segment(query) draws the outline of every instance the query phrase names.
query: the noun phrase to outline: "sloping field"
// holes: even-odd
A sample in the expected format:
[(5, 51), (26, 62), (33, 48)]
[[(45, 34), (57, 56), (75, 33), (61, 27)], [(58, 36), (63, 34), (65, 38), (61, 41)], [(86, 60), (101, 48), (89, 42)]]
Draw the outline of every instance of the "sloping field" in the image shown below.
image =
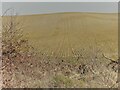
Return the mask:
[(117, 18), (117, 14), (106, 14), (86, 13), (59, 13), (57, 14), (47, 14), (39, 15), (21, 16), (22, 20), (23, 19), (25, 26), (24, 30), (27, 34), (27, 36), (31, 42), (39, 51), (45, 55), (49, 56), (60, 57), (68, 57), (70, 56), (75, 57), (80, 55), (80, 53), (84, 51), (88, 53), (92, 48), (99, 49), (103, 53), (109, 57), (112, 58), (116, 59), (117, 58), (118, 46), (118, 31)]
[[(117, 14), (83, 13), (57, 13), (53, 14), (30, 15), (22, 16), (17, 17), (21, 24), (23, 22), (23, 32), (24, 36), (28, 39), (27, 41), (35, 48), (28, 52), (32, 52), (26, 56), (26, 52), (23, 51), (28, 47), (24, 47), (22, 51), (20, 51), (16, 45), (19, 41), (19, 37), (18, 37), (20, 33), (15, 34), (10, 32), (20, 28), (22, 26), (18, 27), (15, 21), (10, 19), (9, 27), (7, 26), (10, 33), (6, 35), (6, 38), (9, 34), (12, 37), (16, 37), (12, 41), (15, 48), (17, 48), (17, 52), (21, 54), (17, 57), (11, 57), (10, 62), (11, 67), (8, 66), (8, 70), (5, 70), (5, 73), (8, 73), (11, 69), (12, 74), (5, 74), (5, 83), (7, 77), (8, 81), (8, 87), (25, 88), (25, 87), (30, 88), (52, 88), (56, 87), (61, 88), (98, 88), (112, 88), (118, 86), (117, 80), (118, 74), (118, 61), (117, 63), (118, 55), (118, 19)], [(12, 51), (9, 47), (5, 49), (8, 52), (7, 55), (10, 56), (8, 51)], [(11, 44), (11, 40), (8, 40), (8, 45), (10, 42), (10, 47), (13, 47)], [(24, 54), (25, 54), (25, 57), (19, 57)], [(38, 53), (34, 55), (34, 51)], [(3, 57), (3, 61), (7, 60)], [(6, 41), (4, 46), (7, 46)], [(11, 75), (11, 82), (9, 79)], [(8, 21), (7, 17), (6, 19), (7, 23)], [(9, 28), (12, 24), (12, 28)], [(6, 32), (5, 34), (9, 31)]]

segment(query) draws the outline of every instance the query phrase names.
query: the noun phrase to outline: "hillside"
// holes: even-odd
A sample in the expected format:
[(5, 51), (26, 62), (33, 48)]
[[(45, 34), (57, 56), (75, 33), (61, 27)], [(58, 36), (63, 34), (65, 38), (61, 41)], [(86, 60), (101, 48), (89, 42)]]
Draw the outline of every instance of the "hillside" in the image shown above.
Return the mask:
[(22, 18), (25, 24), (23, 25), (25, 26), (24, 30), (28, 35), (27, 37), (32, 41), (30, 42), (35, 42), (32, 44), (35, 44), (35, 47), (41, 51), (41, 50), (49, 56), (54, 53), (55, 55), (52, 56), (66, 56), (64, 57), (70, 56), (74, 56), (71, 52), (73, 48), (73, 51), (78, 50), (82, 50), (80, 49), (89, 47), (90, 45), (94, 47), (94, 46), (99, 48), (109, 57), (115, 59), (117, 58), (118, 42), (118, 24), (117, 18), (118, 20), (117, 14), (111, 14), (83, 13), (58, 13), (54, 14), (49, 14), (37, 15), (23, 16)]
[[(18, 16), (17, 19), (19, 22), (23, 24), (22, 31), (23, 29), (22, 35), (23, 33), (24, 38), (27, 38), (28, 43), (33, 46), (33, 50), (27, 50), (30, 52), (23, 52), (30, 46), (24, 45), (25, 40), (22, 40), (24, 48), (21, 46), (19, 51), (19, 47), (17, 52), (23, 54), (15, 57), (12, 63), (11, 67), (8, 67), (8, 69), (12, 69), (12, 74), (4, 76), (5, 79), (11, 76), (12, 80), (10, 84), (12, 85), (10, 87), (8, 83), (8, 87), (27, 88), (64, 88), (110, 88), (117, 87), (118, 62), (118, 19), (117, 14), (113, 14), (97, 13), (75, 13), (69, 12), (71, 13), (62, 13), (46, 14), (34, 15)], [(11, 35), (10, 35), (13, 40), (13, 46), (16, 41), (16, 38), (12, 38), (12, 34), (10, 31)], [(8, 18), (3, 18), (4, 22), (2, 23), (5, 24), (8, 19)], [(25, 54), (28, 57), (19, 57)], [(16, 24), (15, 21), (14, 23), (10, 23), (10, 25)], [(9, 28), (12, 30), (17, 26), (13, 26), (14, 28)], [(16, 37), (21, 34), (17, 33)], [(9, 72), (6, 69), (5, 73)], [(37, 53), (35, 56), (33, 52)], [(8, 37), (8, 43), (10, 42)], [(22, 52), (20, 52), (21, 48), (22, 48)], [(6, 37), (8, 36), (5, 32)], [(12, 47), (11, 42), (10, 46)], [(20, 46), (17, 43), (18, 47)], [(20, 42), (18, 38), (18, 42)], [(5, 59), (7, 58), (3, 58), (3, 60)]]

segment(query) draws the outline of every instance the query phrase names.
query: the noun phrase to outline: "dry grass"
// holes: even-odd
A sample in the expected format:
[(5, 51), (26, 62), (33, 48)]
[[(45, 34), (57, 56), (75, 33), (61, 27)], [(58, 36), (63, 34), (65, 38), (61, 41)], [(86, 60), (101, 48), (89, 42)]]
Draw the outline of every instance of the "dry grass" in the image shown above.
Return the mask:
[(86, 13), (62, 13), (58, 14), (54, 14), (38, 15), (25, 16), (21, 17), (24, 21), (25, 19), (25, 25), (26, 27), (24, 31), (28, 34), (27, 36), (30, 40), (31, 42), (35, 42), (37, 43), (33, 43), (37, 49), (42, 52), (42, 51), (48, 55), (48, 56), (54, 54), (53, 56), (65, 56), (65, 57), (69, 56), (73, 56), (72, 51), (78, 50), (78, 51), (84, 48), (86, 48), (88, 52), (89, 51), (88, 49), (92, 46), (98, 47), (99, 48), (109, 57), (115, 59), (117, 58), (118, 46), (118, 35), (117, 14), (104, 14)]
[[(24, 38), (27, 38), (28, 42), (28, 43), (32, 45), (36, 51), (38, 53), (36, 57), (25, 60), (24, 58), (24, 62), (20, 63), (16, 63), (17, 66), (17, 70), (15, 67), (13, 74), (13, 78), (12, 87), (52, 87), (87, 87), (91, 88), (98, 87), (106, 88), (111, 87), (117, 87), (116, 81), (117, 79), (117, 71), (116, 69), (117, 65), (113, 63), (108, 66), (108, 65), (111, 61), (111, 59), (115, 61), (117, 61), (118, 57), (118, 35), (117, 14), (106, 14), (84, 13), (59, 13), (57, 14), (51, 14), (37, 15), (23, 16), (19, 16), (18, 21), (24, 21), (24, 25), (23, 32), (22, 34)], [(32, 52), (34, 51), (29, 51)]]

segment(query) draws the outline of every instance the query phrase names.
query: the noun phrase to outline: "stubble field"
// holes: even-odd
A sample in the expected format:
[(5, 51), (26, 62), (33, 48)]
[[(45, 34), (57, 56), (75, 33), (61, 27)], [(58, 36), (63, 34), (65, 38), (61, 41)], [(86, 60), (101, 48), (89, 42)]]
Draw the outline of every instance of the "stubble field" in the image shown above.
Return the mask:
[(15, 57), (13, 61), (14, 65), (13, 67), (18, 67), (13, 69), (12, 82), (11, 88), (12, 87), (23, 87), (36, 88), (43, 87), (41, 88), (58, 87), (58, 88), (65, 87), (69, 88), (73, 87), (82, 88), (88, 87), (86, 88), (108, 88), (117, 87), (117, 71), (118, 71), (116, 63), (112, 63), (110, 62), (117, 61), (118, 57), (118, 19), (117, 14), (113, 14), (97, 13), (76, 13), (70, 12), (68, 13), (62, 13), (46, 14), (34, 15), (18, 16), (18, 21), (23, 23), (22, 32), (23, 30), (23, 36), (28, 39), (29, 44), (33, 46), (34, 47), (34, 51), (37, 52), (37, 56), (33, 57), (29, 59), (27, 55), (22, 62), (20, 57)]
[(80, 54), (80, 52), (84, 51), (89, 52), (93, 48), (99, 49), (103, 52), (102, 53), (106, 55), (110, 58), (117, 59), (118, 41), (118, 35), (117, 14), (105, 14), (85, 13), (59, 13), (57, 14), (52, 14), (38, 15), (24, 16), (22, 17), (26, 24), (25, 25), (24, 31), (27, 33), (27, 36), (33, 45), (42, 53), (48, 56), (61, 57), (70, 57), (70, 56), (74, 57)]

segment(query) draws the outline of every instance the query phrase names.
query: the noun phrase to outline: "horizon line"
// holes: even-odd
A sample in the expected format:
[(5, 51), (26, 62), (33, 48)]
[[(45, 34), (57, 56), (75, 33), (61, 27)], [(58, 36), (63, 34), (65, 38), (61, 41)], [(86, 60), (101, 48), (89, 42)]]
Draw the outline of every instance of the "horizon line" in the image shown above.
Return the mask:
[[(67, 13), (65, 14), (70, 13), (83, 13), (96, 14), (119, 14), (120, 12), (54, 12), (52, 13), (38, 13), (26, 14), (20, 14), (16, 13), (12, 15), (3, 15), (6, 16), (17, 16), (15, 15), (20, 16), (25, 16), (38, 15), (44, 15), (57, 14), (62, 14)], [(2, 16), (1, 14), (0, 16)]]

